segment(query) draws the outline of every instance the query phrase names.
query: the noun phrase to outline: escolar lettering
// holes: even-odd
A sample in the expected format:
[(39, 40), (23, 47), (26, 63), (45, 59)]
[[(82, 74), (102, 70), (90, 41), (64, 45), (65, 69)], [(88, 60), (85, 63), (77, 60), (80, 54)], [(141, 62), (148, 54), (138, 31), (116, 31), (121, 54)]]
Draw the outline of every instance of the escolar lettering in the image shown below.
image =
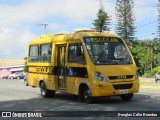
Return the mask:
[(28, 70), (30, 72), (36, 72), (36, 68), (34, 67), (29, 67)]
[(118, 42), (118, 39), (116, 38), (106, 38), (108, 37), (104, 38), (106, 37), (102, 37), (100, 38), (91, 38), (91, 41), (94, 42)]
[(37, 67), (36, 70), (37, 73), (43, 73), (48, 74), (52, 74), (52, 67)]

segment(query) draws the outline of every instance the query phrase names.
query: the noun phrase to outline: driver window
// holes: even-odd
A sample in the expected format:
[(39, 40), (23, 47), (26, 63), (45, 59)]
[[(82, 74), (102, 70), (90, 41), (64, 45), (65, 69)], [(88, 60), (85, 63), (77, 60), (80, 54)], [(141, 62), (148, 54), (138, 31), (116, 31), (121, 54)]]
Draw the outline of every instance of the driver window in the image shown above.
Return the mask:
[(78, 63), (85, 62), (84, 53), (84, 51), (81, 43), (73, 43), (69, 45), (68, 58), (68, 62), (73, 63)]
[(120, 58), (123, 59), (127, 58), (126, 48), (122, 45), (118, 45), (115, 49), (115, 53), (114, 53), (116, 58)]

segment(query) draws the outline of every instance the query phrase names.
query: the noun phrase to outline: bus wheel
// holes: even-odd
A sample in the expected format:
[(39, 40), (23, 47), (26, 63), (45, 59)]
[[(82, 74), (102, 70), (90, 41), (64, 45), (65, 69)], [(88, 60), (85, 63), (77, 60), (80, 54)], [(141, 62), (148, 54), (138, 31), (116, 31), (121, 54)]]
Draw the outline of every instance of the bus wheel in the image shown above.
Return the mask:
[(40, 88), (42, 97), (44, 98), (53, 97), (55, 96), (55, 91), (49, 90), (46, 89), (46, 86), (44, 82), (42, 82)]
[(27, 86), (28, 86), (28, 81), (26, 80), (24, 80), (24, 85)]
[(126, 100), (131, 100), (133, 96), (133, 93), (129, 94), (125, 94), (120, 96), (122, 100), (128, 101)]
[(93, 101), (93, 96), (92, 98), (91, 93), (88, 87), (85, 86), (83, 90), (83, 101), (87, 103), (92, 103)]

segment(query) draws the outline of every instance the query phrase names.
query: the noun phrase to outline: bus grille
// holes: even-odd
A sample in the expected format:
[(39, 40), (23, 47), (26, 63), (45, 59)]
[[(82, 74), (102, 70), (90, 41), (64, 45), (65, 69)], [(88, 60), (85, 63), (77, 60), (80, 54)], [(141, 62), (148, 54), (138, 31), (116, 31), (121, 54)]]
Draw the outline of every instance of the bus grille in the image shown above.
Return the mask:
[(133, 84), (121, 84), (117, 85), (113, 85), (113, 86), (115, 90), (124, 89), (131, 89), (133, 86)]
[(133, 75), (124, 75), (120, 76), (109, 76), (110, 81), (111, 80), (124, 79), (129, 79), (133, 78)]

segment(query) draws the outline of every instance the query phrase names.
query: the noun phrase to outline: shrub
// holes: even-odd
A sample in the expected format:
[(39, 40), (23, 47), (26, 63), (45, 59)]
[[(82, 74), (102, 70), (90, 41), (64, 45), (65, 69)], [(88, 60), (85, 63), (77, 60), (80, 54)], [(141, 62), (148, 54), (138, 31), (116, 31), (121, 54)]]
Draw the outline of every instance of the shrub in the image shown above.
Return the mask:
[(158, 66), (154, 68), (150, 71), (145, 72), (145, 74), (144, 75), (148, 77), (154, 76), (160, 69), (160, 66)]

